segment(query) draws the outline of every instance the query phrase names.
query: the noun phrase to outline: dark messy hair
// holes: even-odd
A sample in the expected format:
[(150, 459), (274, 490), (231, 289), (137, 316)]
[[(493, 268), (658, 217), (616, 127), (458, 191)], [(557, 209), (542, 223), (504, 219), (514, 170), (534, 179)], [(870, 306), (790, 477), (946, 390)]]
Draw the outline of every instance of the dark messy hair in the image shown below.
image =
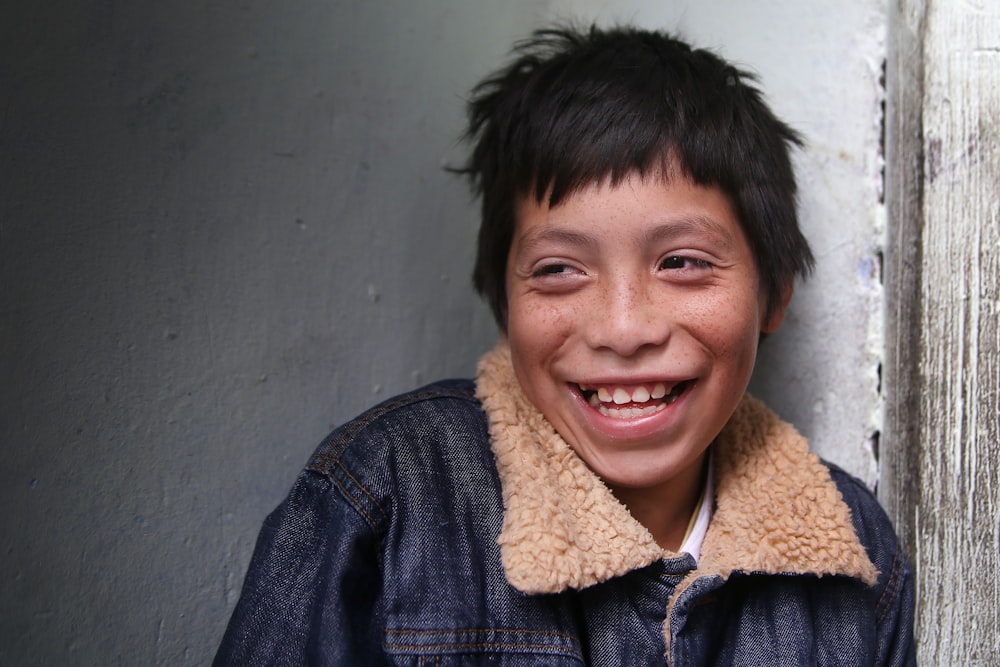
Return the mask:
[(667, 175), (672, 167), (702, 186), (717, 186), (727, 194), (749, 240), (767, 302), (768, 315), (776, 310), (795, 275), (809, 273), (814, 258), (798, 226), (795, 199), (796, 185), (790, 159), (791, 148), (802, 144), (798, 134), (774, 115), (763, 100), (754, 75), (733, 66), (709, 51), (697, 49), (667, 34), (624, 26), (605, 30), (593, 26), (589, 30), (566, 27), (539, 30), (515, 46), (510, 63), (475, 86), (468, 107), (467, 139), (473, 146), (469, 161), (459, 172), (469, 176), (474, 192), (481, 196), (482, 215), (473, 280), (476, 290), (486, 299), (501, 329), (506, 330), (507, 304), (505, 271), (516, 222), (516, 202), (529, 196), (552, 207), (590, 183), (607, 178), (616, 185), (633, 172), (644, 176), (660, 169)]

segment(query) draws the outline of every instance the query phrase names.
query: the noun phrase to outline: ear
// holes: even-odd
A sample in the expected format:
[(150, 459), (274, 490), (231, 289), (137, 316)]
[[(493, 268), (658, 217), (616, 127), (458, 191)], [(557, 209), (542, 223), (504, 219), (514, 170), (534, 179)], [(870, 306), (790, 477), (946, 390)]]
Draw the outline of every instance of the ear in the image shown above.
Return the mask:
[(793, 294), (793, 281), (789, 280), (785, 285), (782, 291), (780, 304), (769, 314), (765, 314), (761, 328), (761, 332), (770, 334), (778, 330), (782, 323)]

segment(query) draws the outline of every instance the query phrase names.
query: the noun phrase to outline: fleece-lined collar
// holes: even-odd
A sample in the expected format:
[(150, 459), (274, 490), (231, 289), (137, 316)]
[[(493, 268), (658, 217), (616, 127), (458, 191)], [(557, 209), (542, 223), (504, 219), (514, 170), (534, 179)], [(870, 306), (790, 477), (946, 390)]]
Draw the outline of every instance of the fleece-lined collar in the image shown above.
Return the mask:
[[(575, 453), (523, 393), (512, 369), (509, 348), (502, 342), (480, 360), (476, 389), (489, 420), (492, 446), (501, 479), (505, 510), (500, 542), (503, 565), (510, 584), (527, 593), (554, 593), (570, 588), (581, 589), (650, 564), (668, 554)], [(770, 573), (810, 573), (818, 575), (848, 575), (873, 586), (878, 575), (853, 530), (849, 511), (826, 468), (810, 451), (804, 438), (755, 399), (746, 395), (714, 444), (716, 509), (704, 541), (695, 577), (715, 574), (725, 577), (736, 570)]]

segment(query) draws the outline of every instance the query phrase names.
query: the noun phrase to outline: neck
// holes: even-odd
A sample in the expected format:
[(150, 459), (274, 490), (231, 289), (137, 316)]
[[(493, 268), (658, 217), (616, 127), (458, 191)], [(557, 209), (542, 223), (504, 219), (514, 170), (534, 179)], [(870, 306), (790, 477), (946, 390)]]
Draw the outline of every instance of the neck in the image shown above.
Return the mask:
[(701, 495), (707, 471), (707, 453), (703, 453), (693, 463), (667, 482), (653, 487), (635, 488), (608, 484), (612, 493), (629, 511), (633, 517), (649, 531), (658, 545), (667, 551), (679, 552)]

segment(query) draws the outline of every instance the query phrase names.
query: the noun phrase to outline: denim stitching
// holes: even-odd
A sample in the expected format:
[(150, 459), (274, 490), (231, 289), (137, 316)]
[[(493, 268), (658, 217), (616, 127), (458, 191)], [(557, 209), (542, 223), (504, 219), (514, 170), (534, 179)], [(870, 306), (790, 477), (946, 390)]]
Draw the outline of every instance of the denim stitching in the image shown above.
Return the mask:
[[(367, 488), (358, 481), (342, 464), (339, 460), (335, 462), (337, 466), (354, 484), (358, 488), (368, 497), (379, 512), (384, 521), (387, 517), (387, 512), (383, 509), (378, 501)], [(371, 522), (374, 527), (375, 523), (374, 520)], [(338, 481), (339, 487), (341, 485)]]
[[(495, 633), (515, 633), (529, 635), (546, 636), (570, 641), (570, 646), (524, 642), (495, 641), (491, 642), (442, 642), (426, 645), (407, 643), (398, 643), (387, 639), (383, 644), (387, 649), (408, 650), (436, 650), (472, 648), (491, 649), (532, 649), (564, 652), (582, 659), (582, 651), (575, 646), (579, 643), (578, 638), (568, 633), (540, 630), (500, 628), (472, 628), (460, 630), (461, 632), (476, 633), (482, 632)], [(385, 628), (385, 635), (430, 635), (454, 632), (451, 630), (423, 630), (419, 629), (405, 630)]]
[[(891, 600), (886, 602), (886, 597), (890, 595), (894, 599), (898, 590), (898, 584), (901, 580), (900, 572), (902, 563), (898, 556), (898, 552), (893, 553), (893, 559), (889, 577), (887, 581), (886, 586), (876, 605), (876, 609), (881, 608), (877, 617), (877, 624), (881, 625), (885, 618), (891, 608)], [(882, 606), (885, 601), (884, 607)]]
[[(577, 642), (576, 636), (568, 633), (559, 632), (544, 630), (522, 629), (514, 628), (463, 628), (458, 631), (463, 632), (471, 632), (475, 633), (482, 632), (514, 633), (523, 634), (530, 634), (559, 637)], [(453, 629), (397, 629), (385, 628), (384, 633), (397, 635), (404, 634), (420, 635), (431, 634), (437, 634), (455, 632)]]
[[(366, 510), (360, 501), (352, 495), (346, 485), (334, 476), (330, 475), (329, 477), (355, 509), (363, 515), (370, 527), (374, 528), (378, 522)], [(375, 503), (377, 507), (384, 517), (386, 513)]]
[(385, 642), (385, 647), (389, 649), (410, 650), (437, 650), (461, 648), (520, 649), (530, 649), (564, 651), (578, 657), (583, 656), (580, 652), (571, 647), (549, 644), (537, 644), (513, 642), (475, 642), (453, 643), (442, 643), (425, 645), (417, 644), (401, 644)]

